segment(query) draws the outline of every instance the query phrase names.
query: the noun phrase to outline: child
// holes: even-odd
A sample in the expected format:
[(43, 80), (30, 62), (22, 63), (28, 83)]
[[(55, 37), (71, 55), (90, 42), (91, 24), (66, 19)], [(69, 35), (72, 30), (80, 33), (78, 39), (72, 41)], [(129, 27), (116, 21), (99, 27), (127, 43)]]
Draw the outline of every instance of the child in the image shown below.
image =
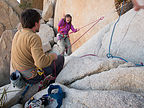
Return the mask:
[(71, 23), (72, 22), (72, 18), (70, 14), (66, 14), (64, 18), (61, 19), (58, 25), (58, 32), (57, 37), (59, 46), (61, 49), (61, 54), (64, 54), (66, 48), (66, 52), (68, 56), (69, 55), (72, 53), (71, 50), (71, 46), (68, 33), (70, 30), (71, 29), (74, 33), (78, 31), (79, 31), (79, 29), (75, 29)]

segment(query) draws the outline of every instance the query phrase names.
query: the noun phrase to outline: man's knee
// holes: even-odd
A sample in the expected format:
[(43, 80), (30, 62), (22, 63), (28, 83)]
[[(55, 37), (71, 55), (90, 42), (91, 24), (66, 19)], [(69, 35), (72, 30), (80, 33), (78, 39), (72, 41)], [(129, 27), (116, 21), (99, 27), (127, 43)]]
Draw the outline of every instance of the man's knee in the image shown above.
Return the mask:
[(63, 55), (58, 55), (58, 61), (60, 61), (63, 65), (64, 63), (65, 59)]

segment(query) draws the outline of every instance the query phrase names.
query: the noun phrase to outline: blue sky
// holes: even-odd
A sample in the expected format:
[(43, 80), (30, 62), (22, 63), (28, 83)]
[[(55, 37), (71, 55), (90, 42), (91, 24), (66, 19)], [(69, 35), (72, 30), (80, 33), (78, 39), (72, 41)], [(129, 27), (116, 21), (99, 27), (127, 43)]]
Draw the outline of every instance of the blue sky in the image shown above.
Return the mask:
[(20, 2), (20, 0), (16, 0), (19, 2)]

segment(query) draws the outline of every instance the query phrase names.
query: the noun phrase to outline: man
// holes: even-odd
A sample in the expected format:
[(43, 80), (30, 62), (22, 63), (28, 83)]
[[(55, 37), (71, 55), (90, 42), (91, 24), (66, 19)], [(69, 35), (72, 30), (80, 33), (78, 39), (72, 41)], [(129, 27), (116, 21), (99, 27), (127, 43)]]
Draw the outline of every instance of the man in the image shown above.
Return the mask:
[[(12, 66), (14, 70), (18, 70), (21, 74), (26, 82), (32, 84), (37, 83), (44, 79), (45, 76), (50, 75), (54, 76), (56, 77), (62, 69), (63, 67), (64, 61), (64, 57), (62, 56), (58, 56), (54, 53), (49, 54), (47, 55), (43, 52), (41, 38), (35, 33), (39, 31), (40, 25), (40, 21), (41, 17), (39, 13), (36, 10), (30, 9), (27, 10), (25, 10), (21, 15), (21, 19), (20, 19), (23, 29), (19, 30), (15, 35), (12, 44), (11, 58)], [(55, 72), (56, 70), (56, 74)]]
[(144, 0), (132, 0), (132, 3), (133, 1), (135, 11), (139, 11), (140, 9), (144, 9)]

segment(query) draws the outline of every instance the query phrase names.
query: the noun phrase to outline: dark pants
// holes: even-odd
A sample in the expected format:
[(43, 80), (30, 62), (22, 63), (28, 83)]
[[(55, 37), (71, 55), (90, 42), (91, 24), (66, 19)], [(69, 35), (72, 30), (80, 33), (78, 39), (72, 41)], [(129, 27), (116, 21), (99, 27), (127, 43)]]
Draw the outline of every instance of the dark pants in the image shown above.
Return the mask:
[[(58, 60), (53, 61), (51, 65), (42, 69), (43, 70), (45, 75), (47, 76), (51, 74), (52, 74), (53, 77), (57, 77), (60, 72), (63, 68), (64, 62), (64, 56), (59, 55), (57, 59)], [(34, 84), (39, 82), (44, 79), (44, 75), (41, 75), (41, 77), (38, 73), (37, 76), (29, 80), (26, 80), (26, 82), (30, 84)], [(55, 82), (55, 80), (54, 80), (49, 83), (51, 83)]]

